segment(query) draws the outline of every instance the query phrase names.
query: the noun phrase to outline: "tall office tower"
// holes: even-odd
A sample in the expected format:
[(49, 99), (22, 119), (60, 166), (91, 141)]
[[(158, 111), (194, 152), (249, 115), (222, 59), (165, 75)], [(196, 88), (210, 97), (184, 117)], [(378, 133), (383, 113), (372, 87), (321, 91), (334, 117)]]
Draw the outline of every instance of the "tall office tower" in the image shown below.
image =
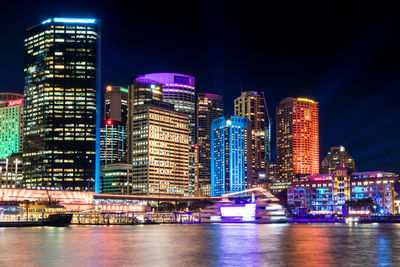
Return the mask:
[(105, 102), (104, 109), (104, 121), (109, 119), (115, 122), (119, 122), (126, 127), (127, 122), (128, 110), (128, 89), (120, 86), (112, 86), (110, 85), (106, 87), (106, 91), (104, 95)]
[(23, 138), (23, 95), (19, 94), (11, 93), (0, 93), (0, 159), (4, 159), (10, 156), (14, 153), (18, 153), (22, 152)]
[(154, 100), (145, 104), (135, 106), (133, 113), (132, 138), (133, 148), (132, 152), (133, 158), (132, 188), (133, 194), (142, 195), (188, 196), (189, 158), (189, 132), (188, 119), (187, 115), (180, 112), (175, 111), (172, 104)]
[(104, 121), (101, 128), (100, 149), (100, 158), (101, 166), (108, 164), (126, 162), (127, 148), (127, 138), (126, 127), (122, 125), (118, 122), (115, 122), (110, 119)]
[(162, 83), (163, 101), (173, 104), (177, 111), (187, 114), (189, 118), (189, 128), (190, 132), (189, 141), (190, 146), (189, 161), (189, 194), (194, 195), (195, 166), (194, 165), (194, 149), (196, 134), (196, 119), (195, 117), (196, 113), (195, 109), (196, 105), (195, 88), (195, 78), (189, 75), (173, 73), (153, 73), (143, 75), (143, 77), (157, 81)]
[(118, 86), (107, 86), (104, 97), (105, 101), (104, 109), (104, 119), (102, 122), (100, 143), (101, 141), (100, 150), (100, 159), (101, 165), (122, 162), (126, 162), (127, 140), (127, 128), (128, 106), (128, 89)]
[(265, 132), (266, 128), (265, 119), (265, 108), (264, 101), (263, 97), (254, 91), (245, 91), (247, 92), (242, 92), (240, 96), (234, 100), (234, 116), (245, 117), (248, 119), (249, 126), (251, 130), (251, 141), (252, 163), (252, 175), (253, 179), (257, 179), (260, 177), (265, 178), (266, 165), (265, 142), (266, 133)]
[(343, 146), (338, 146), (336, 147), (331, 147), (330, 150), (322, 161), (321, 166), (321, 173), (324, 174), (332, 174), (335, 170), (337, 168), (342, 166), (342, 164), (349, 174), (350, 174), (356, 171), (355, 166), (355, 161), (345, 149)]
[(43, 188), (54, 187), (66, 190), (93, 190), (94, 180), (97, 192), (99, 192), (100, 122), (100, 108), (101, 90), (99, 85), (100, 81), (100, 59), (98, 55), (100, 48), (100, 21), (93, 19), (63, 18), (51, 18), (26, 30), (25, 35), (25, 60), (24, 71), (25, 75), (24, 104), (24, 141), (23, 158), (24, 188)]
[(227, 193), (239, 192), (245, 190), (248, 186), (251, 179), (251, 152), (250, 145), (251, 135), (247, 118), (234, 116), (231, 116), (230, 120), (223, 117), (218, 118), (213, 121), (211, 129), (211, 196), (220, 196)]
[(284, 182), (291, 181), (292, 178), (304, 175), (317, 175), (319, 172), (319, 131), (318, 108), (318, 102), (304, 98), (294, 98), (288, 97), (281, 101), (276, 110), (276, 127), (277, 149), (277, 160), (279, 176)]
[(127, 163), (132, 163), (133, 157), (132, 153), (133, 145), (132, 141), (133, 125), (133, 114), (134, 110), (137, 105), (141, 105), (153, 100), (157, 101), (161, 101), (163, 99), (162, 84), (156, 81), (147, 78), (140, 76), (134, 80), (134, 84), (130, 85), (128, 91), (128, 123), (127, 127), (128, 129), (127, 134), (128, 138), (127, 143)]
[(124, 163), (116, 163), (112, 164), (106, 164), (102, 170), (103, 174), (102, 185), (102, 193), (107, 194), (130, 195), (132, 195), (132, 185), (133, 187), (132, 178), (132, 164)]
[(211, 180), (211, 142), (211, 127), (213, 120), (224, 115), (223, 97), (219, 95), (208, 93), (198, 93), (197, 104), (197, 164), (196, 191), (200, 193), (203, 196), (209, 195), (209, 191)]

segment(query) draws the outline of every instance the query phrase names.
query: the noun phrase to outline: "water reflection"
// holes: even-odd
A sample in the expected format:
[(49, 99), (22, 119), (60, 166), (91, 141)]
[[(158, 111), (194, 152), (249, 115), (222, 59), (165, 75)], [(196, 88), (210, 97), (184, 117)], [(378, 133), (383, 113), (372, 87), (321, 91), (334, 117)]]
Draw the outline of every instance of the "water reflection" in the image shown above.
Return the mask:
[(171, 225), (91, 227), (87, 226), (64, 228), (18, 228), (0, 229), (0, 266), (139, 266), (344, 266), (372, 265), (391, 266), (400, 266), (400, 225), (389, 224), (383, 225), (290, 225), (286, 224), (268, 225), (244, 224), (213, 224), (209, 225)]

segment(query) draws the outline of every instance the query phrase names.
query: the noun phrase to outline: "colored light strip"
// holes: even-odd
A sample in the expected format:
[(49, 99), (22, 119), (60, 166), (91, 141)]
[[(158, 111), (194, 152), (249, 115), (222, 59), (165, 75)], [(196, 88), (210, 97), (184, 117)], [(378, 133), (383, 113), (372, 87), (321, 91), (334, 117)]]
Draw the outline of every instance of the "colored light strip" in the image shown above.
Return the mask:
[(315, 101), (305, 98), (297, 98), (298, 101), (309, 102), (310, 103), (314, 103)]
[(44, 21), (40, 24), (44, 24), (49, 23), (53, 20), (50, 19), (48, 19)]
[(92, 24), (96, 22), (96, 20), (94, 19), (86, 19), (70, 18), (54, 18), (54, 22), (67, 23), (75, 23)]

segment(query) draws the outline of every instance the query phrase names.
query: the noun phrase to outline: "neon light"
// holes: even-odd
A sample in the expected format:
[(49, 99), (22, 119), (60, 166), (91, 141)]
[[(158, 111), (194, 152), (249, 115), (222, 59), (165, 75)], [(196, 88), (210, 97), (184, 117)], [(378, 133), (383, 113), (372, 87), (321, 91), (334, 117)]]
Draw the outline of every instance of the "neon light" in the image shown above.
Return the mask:
[(21, 98), (22, 99), (12, 100), (8, 101), (7, 106), (9, 107), (13, 106), (20, 105), (23, 103), (23, 99)]
[(75, 23), (92, 24), (96, 22), (96, 20), (94, 19), (87, 19), (71, 18), (54, 18), (54, 22), (65, 23)]
[(224, 217), (239, 217), (246, 218), (246, 220), (249, 220), (249, 218), (254, 218), (256, 214), (256, 204), (246, 204), (243, 206), (234, 206), (220, 207), (221, 216)]
[(121, 92), (128, 93), (128, 89), (124, 88), (121, 87), (120, 90)]
[(310, 103), (315, 103), (315, 101), (305, 98), (297, 98), (297, 101), (309, 102)]
[(53, 20), (50, 19), (48, 19), (44, 21), (40, 24), (44, 24), (49, 23)]

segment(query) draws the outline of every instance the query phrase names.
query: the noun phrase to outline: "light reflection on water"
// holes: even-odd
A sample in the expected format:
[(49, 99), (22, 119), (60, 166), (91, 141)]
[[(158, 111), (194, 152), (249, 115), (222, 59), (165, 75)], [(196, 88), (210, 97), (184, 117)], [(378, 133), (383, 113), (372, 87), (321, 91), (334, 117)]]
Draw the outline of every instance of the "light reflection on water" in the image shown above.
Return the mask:
[(268, 225), (246, 224), (212, 224), (210, 225), (159, 225), (137, 226), (74, 226), (67, 228), (0, 228), (0, 266), (197, 266), (355, 266), (359, 265), (370, 266), (400, 266), (400, 225), (393, 224), (345, 225), (338, 224), (326, 225), (294, 225), (282, 224)]

